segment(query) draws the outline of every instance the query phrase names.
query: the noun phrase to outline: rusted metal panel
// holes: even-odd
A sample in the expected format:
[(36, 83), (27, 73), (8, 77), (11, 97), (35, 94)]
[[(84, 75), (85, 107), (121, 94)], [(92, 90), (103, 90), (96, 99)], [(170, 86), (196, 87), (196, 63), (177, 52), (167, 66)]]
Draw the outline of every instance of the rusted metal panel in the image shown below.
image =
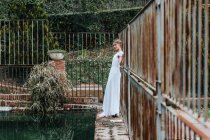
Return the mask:
[[(165, 88), (164, 88), (163, 92), (180, 104), (187, 107), (189, 112), (190, 108), (196, 113), (198, 113), (198, 117), (204, 116), (202, 109), (204, 105), (207, 105), (207, 90), (204, 91), (205, 85), (204, 83), (209, 80), (204, 80), (204, 78), (208, 79), (208, 76), (204, 76), (204, 72), (207, 75), (208, 67), (207, 62), (208, 58), (207, 54), (208, 46), (203, 44), (208, 44), (208, 40), (209, 36), (208, 29), (209, 24), (208, 17), (208, 4), (206, 1), (206, 9), (202, 1), (179, 0), (173, 1), (165, 0), (164, 3), (165, 8), (164, 23), (164, 64), (164, 80), (163, 84)], [(204, 96), (206, 94), (206, 101), (201, 100)], [(206, 56), (203, 55), (206, 54)]]
[(121, 85), (121, 90), (120, 88), (121, 92), (121, 112), (123, 115), (124, 120), (127, 125), (128, 123), (128, 93), (127, 95), (128, 87), (128, 83), (127, 85), (128, 78), (127, 74), (123, 71), (122, 70)]
[(132, 134), (133, 134), (131, 138), (134, 139), (153, 139), (153, 140), (157, 139), (156, 122), (156, 117), (154, 117), (156, 113), (156, 103), (154, 99), (146, 93), (148, 92), (142, 87), (137, 86), (137, 84), (132, 79), (131, 86), (131, 130)]
[[(129, 33), (130, 39), (129, 47), (130, 51), (130, 67), (133, 75), (142, 78), (146, 83), (156, 87), (155, 82), (157, 80), (161, 79), (162, 87), (162, 92), (169, 98), (179, 107), (189, 113), (195, 115), (191, 118), (199, 119), (201, 123), (205, 124), (207, 122), (208, 102), (208, 94), (209, 80), (208, 73), (209, 69), (208, 65), (209, 45), (209, 8), (208, 10), (209, 5), (207, 0), (162, 0), (159, 8), (164, 7), (163, 23), (161, 20), (160, 25), (156, 24), (157, 18), (157, 10), (159, 5), (152, 1), (129, 23), (130, 31)], [(175, 137), (180, 139), (187, 138), (203, 138), (198, 131), (188, 124), (185, 123), (177, 117), (177, 114), (173, 114), (173, 110), (167, 110), (165, 117), (165, 135), (167, 140)], [(132, 102), (141, 102), (141, 99), (134, 97), (138, 95), (131, 95), (131, 110), (137, 104), (132, 104)], [(133, 109), (131, 111), (131, 121), (133, 116), (139, 116), (141, 119), (141, 113), (144, 110), (139, 110), (132, 114)], [(164, 69), (158, 72), (162, 73), (158, 76), (157, 76), (158, 60), (161, 61), (160, 67)], [(157, 38), (162, 35), (159, 31), (163, 26), (164, 29), (163, 39)], [(158, 42), (164, 45), (157, 53)], [(139, 129), (133, 124), (131, 126), (132, 131)], [(132, 94), (137, 94), (132, 84)], [(138, 134), (135, 134), (134, 137), (142, 137)], [(157, 54), (162, 56), (159, 60)], [(145, 96), (150, 93), (144, 92)], [(162, 104), (166, 103), (163, 100)], [(137, 123), (140, 125), (141, 121)], [(140, 106), (144, 106), (142, 103)], [(156, 77), (161, 77), (160, 79)]]
[(185, 112), (174, 109), (172, 107), (163, 105), (162, 108), (162, 127), (165, 131), (165, 139), (208, 139), (210, 138), (209, 131), (201, 124), (198, 121), (191, 117)]
[[(130, 121), (131, 125), (130, 129), (131, 133), (130, 138), (133, 139), (153, 139), (153, 140), (157, 139), (156, 124), (156, 117), (154, 117), (156, 113), (156, 102), (154, 98), (150, 95), (147, 94), (148, 91), (144, 88), (147, 88), (145, 87), (138, 86), (138, 82), (130, 77), (131, 78), (130, 105), (130, 116), (131, 120)], [(128, 111), (128, 97), (127, 93), (128, 91), (128, 87), (127, 83), (128, 79), (127, 71), (122, 70), (122, 74), (121, 85), (122, 83), (121, 90), (121, 113), (123, 114), (125, 122), (129, 123), (128, 122), (127, 117), (129, 112)]]
[(155, 44), (156, 40), (156, 29), (155, 31), (156, 26), (155, 22), (156, 18), (155, 11), (155, 4), (154, 2), (149, 5), (145, 11), (145, 13), (140, 16), (133, 21), (130, 25), (131, 29), (131, 34), (130, 32), (131, 40), (130, 46), (131, 52), (131, 71), (135, 72), (138, 76), (146, 80), (152, 85), (155, 87), (155, 82), (157, 75), (157, 73), (156, 48)]

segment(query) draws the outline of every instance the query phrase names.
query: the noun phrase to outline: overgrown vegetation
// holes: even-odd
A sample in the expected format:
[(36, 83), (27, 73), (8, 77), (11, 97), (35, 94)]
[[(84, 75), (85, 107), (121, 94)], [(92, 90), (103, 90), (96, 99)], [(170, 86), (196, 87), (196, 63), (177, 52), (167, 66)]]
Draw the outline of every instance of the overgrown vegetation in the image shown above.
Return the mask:
[(65, 74), (61, 73), (60, 73), (52, 66), (46, 63), (42, 63), (42, 64), (34, 66), (31, 72), (28, 80), (25, 85), (27, 87), (31, 90), (28, 91), (31, 93), (32, 97), (32, 105), (30, 109), (36, 112), (46, 113), (49, 112), (53, 112), (66, 101), (65, 100), (64, 94), (70, 91), (71, 85), (71, 84), (67, 79)]

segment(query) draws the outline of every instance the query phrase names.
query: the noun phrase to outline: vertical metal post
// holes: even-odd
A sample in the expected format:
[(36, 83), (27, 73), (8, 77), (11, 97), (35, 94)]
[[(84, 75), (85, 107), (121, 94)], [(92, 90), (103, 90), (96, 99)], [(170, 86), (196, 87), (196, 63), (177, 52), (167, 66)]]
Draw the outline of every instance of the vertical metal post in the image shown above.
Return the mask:
[(4, 60), (4, 64), (6, 64), (6, 22), (4, 20), (4, 58), (3, 56)]
[(65, 48), (64, 46), (66, 52), (67, 50), (67, 46), (65, 45), (67, 45), (66, 32), (64, 32), (65, 42), (64, 40), (65, 43), (64, 44)]
[(193, 99), (192, 104), (193, 112), (194, 112), (196, 108), (195, 95), (196, 85), (195, 87), (196, 81), (196, 0), (193, 0), (192, 15), (193, 13), (192, 17), (193, 15), (193, 31), (192, 46), (192, 97)]
[(201, 51), (202, 47), (202, 41), (201, 43), (202, 39), (202, 0), (199, 0), (198, 3), (198, 61), (197, 68), (198, 72), (197, 81), (197, 99), (198, 107), (197, 105), (198, 111), (199, 116), (201, 111), (200, 109), (201, 109), (200, 103), (201, 93), (200, 95), (201, 89), (201, 55), (202, 55), (201, 53), (202, 49)]
[(127, 70), (128, 78), (128, 126), (129, 138), (131, 139), (132, 138), (131, 129), (131, 119), (130, 104), (130, 85), (131, 87), (130, 82), (130, 25), (128, 25), (128, 72)]
[(23, 58), (22, 56), (23, 59), (22, 64), (25, 64), (25, 40), (24, 42), (25, 38), (25, 22), (23, 19), (22, 23), (23, 27), (22, 25), (22, 31), (23, 29), (22, 34), (22, 43), (21, 41), (23, 49), (22, 50), (22, 54)]
[[(13, 28), (13, 38), (14, 42), (13, 46), (14, 44), (13, 49), (13, 57), (14, 55), (13, 60), (13, 64), (16, 64), (16, 34)], [(13, 21), (13, 25), (16, 25), (17, 23)]]
[[(187, 70), (188, 76), (187, 75), (188, 79), (188, 89), (187, 93), (188, 97), (187, 96), (188, 104), (187, 102), (188, 109), (190, 109), (191, 103), (191, 102), (190, 98), (192, 97), (191, 94), (191, 67), (192, 69), (191, 62), (191, 45), (192, 47), (191, 40), (191, 34), (192, 36), (191, 31), (190, 29), (189, 31), (187, 39), (188, 37), (188, 47), (187, 45), (188, 49), (188, 53), (187, 51), (188, 55), (187, 54), (188, 58), (188, 66)], [(188, 14), (188, 22), (187, 22), (188, 24), (188, 28), (191, 29), (191, 0), (188, 0), (188, 12), (187, 10)]]
[[(96, 32), (95, 35), (95, 51), (96, 49), (96, 42), (97, 44), (96, 39)], [(97, 54), (98, 56), (98, 51)]]
[(104, 40), (103, 44), (103, 48), (107, 47), (105, 46), (106, 44), (106, 33), (104, 33), (104, 38), (103, 42)]
[(75, 50), (74, 41), (74, 34), (73, 32), (73, 37), (72, 42), (73, 46), (72, 44), (73, 48), (73, 55)]
[(91, 45), (92, 41), (91, 42), (92, 38), (92, 34), (90, 32), (90, 40), (89, 38), (90, 42), (90, 46), (89, 55), (91, 58), (91, 49), (92, 43)]
[[(49, 50), (50, 44), (49, 46), (49, 41), (50, 40), (46, 39), (47, 47), (47, 51)], [(47, 32), (45, 33), (48, 39), (49, 37), (49, 31), (45, 31)], [(47, 27), (49, 27), (49, 21), (48, 20), (46, 21)], [(48, 55), (47, 60), (49, 60), (49, 56)]]
[(20, 31), (20, 24), (19, 19), (17, 25), (18, 23), (18, 31), (17, 36), (18, 44), (17, 43), (18, 47), (17, 45), (18, 49), (17, 54), (18, 52), (17, 56), (17, 60), (18, 62), (16, 63), (20, 64), (20, 39), (19, 41), (20, 34), (19, 29)]
[(101, 33), (99, 33), (99, 45), (97, 54), (99, 55), (101, 47), (101, 40), (102, 42), (101, 37)]
[(86, 54), (87, 56), (88, 48), (88, 35), (89, 34), (85, 33), (85, 37), (86, 41), (85, 39), (86, 50)]
[(42, 59), (43, 63), (45, 60), (45, 51), (44, 38), (44, 32), (45, 34), (44, 29), (44, 20), (40, 21), (42, 22), (42, 57), (43, 55)]
[(8, 21), (9, 27), (8, 31), (9, 33), (9, 47), (8, 45), (9, 49), (9, 57), (8, 55), (9, 59), (9, 64), (11, 64), (10, 58), (11, 54), (11, 24), (10, 23), (11, 21), (10, 20)]
[(27, 29), (26, 27), (27, 31), (26, 30), (27, 33), (26, 44), (27, 50), (27, 54), (26, 52), (27, 58), (27, 59), (26, 63), (29, 64), (29, 57), (30, 53), (29, 44), (29, 21), (27, 20), (26, 24), (27, 22)]
[(79, 33), (77, 33), (77, 45), (76, 43), (77, 47), (76, 45), (77, 49), (78, 55), (80, 55), (80, 50), (79, 45), (80, 47), (79, 37)]
[(208, 99), (207, 101), (208, 95), (208, 83), (209, 85), (208, 80), (209, 80), (208, 75), (208, 60), (209, 44), (209, 26), (208, 28), (209, 24), (209, 20), (208, 17), (209, 19), (208, 11), (209, 13), (208, 4), (208, 0), (205, 0), (205, 24), (204, 29), (205, 27), (205, 32), (204, 36), (205, 34), (204, 49), (204, 100), (205, 98), (204, 103), (204, 123), (208, 118), (208, 114), (207, 116), (208, 108)]
[(72, 51), (71, 50), (70, 48), (71, 46), (71, 42), (70, 37), (71, 37), (69, 32), (68, 37), (69, 41), (68, 52)]
[(183, 29), (182, 48), (182, 88), (183, 86), (182, 91), (182, 105), (184, 106), (186, 103), (186, 26), (185, 28), (186, 20), (186, 0), (183, 0), (183, 8), (182, 6), (183, 10), (182, 8), (183, 12), (183, 17), (182, 15), (183, 21), (183, 25), (182, 23)]
[[(177, 45), (178, 49), (178, 64), (179, 64), (178, 66), (180, 67), (182, 59), (181, 61), (181, 54), (182, 38), (182, 3), (181, 5), (182, 1), (183, 0), (179, 0), (177, 1), (179, 8), (177, 11), (178, 11), (178, 45), (177, 43), (178, 47)], [(179, 70), (178, 75), (178, 84), (179, 82), (178, 86), (179, 88), (178, 92), (177, 101), (180, 105), (182, 102), (181, 98), (182, 98), (181, 90), (180, 86), (181, 88), (182, 80), (181, 82), (182, 78), (181, 73), (182, 75), (180, 68), (177, 70)]]
[[(2, 31), (1, 29), (0, 32), (0, 65), (2, 62), (2, 55), (1, 57), (2, 49), (2, 44), (1, 46), (2, 38)], [(2, 23), (0, 19), (0, 27), (2, 30), (2, 26), (1, 23)]]
[(31, 35), (31, 44), (32, 42), (31, 46), (32, 44), (31, 53), (32, 53), (31, 58), (31, 63), (33, 64), (34, 63), (33, 58), (34, 60), (34, 52), (33, 51), (34, 49), (33, 46), (34, 48), (33, 44), (34, 38), (33, 33), (34, 23), (33, 25), (33, 20), (30, 22), (32, 22), (31, 25), (32, 23), (31, 28), (32, 28)]
[(37, 28), (36, 33), (36, 41), (37, 39), (36, 43), (36, 47), (37, 51), (36, 50), (37, 58), (36, 64), (40, 63), (39, 62), (39, 21), (37, 20), (36, 24)]
[(162, 140), (161, 122), (161, 105), (162, 101), (161, 86), (161, 77), (162, 71), (161, 73), (162, 63), (162, 56), (161, 52), (162, 48), (164, 45), (164, 12), (164, 0), (156, 0), (156, 14), (157, 18), (156, 23), (157, 43), (157, 51), (158, 73), (156, 87), (157, 97), (158, 95), (157, 104), (157, 137), (158, 140)]

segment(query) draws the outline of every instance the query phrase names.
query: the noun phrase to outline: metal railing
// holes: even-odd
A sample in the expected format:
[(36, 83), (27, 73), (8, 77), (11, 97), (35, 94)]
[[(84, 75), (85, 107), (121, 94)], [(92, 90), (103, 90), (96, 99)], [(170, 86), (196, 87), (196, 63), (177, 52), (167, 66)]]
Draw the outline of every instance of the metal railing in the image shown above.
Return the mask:
[(51, 32), (52, 35), (56, 43), (58, 43), (60, 47), (61, 48), (69, 53), (69, 57), (72, 59), (79, 59), (77, 58), (83, 59), (101, 57), (99, 56), (104, 55), (106, 58), (107, 56), (108, 55), (113, 55), (111, 54), (105, 54), (111, 52), (112, 54), (112, 42), (117, 36), (117, 34), (115, 33), (99, 32), (76, 32), (78, 33), (70, 32)]
[(32, 64), (38, 64), (42, 62), (47, 60), (46, 51), (47, 53), (48, 47), (48, 32), (47, 34), (48, 21), (43, 19), (39, 19), (41, 20), (0, 20), (0, 64), (18, 65), (27, 64), (25, 65)]
[[(208, 77), (209, 68), (208, 64), (209, 58), (209, 17), (208, 0), (151, 0), (137, 16), (129, 23), (127, 28), (122, 31), (119, 35), (124, 42), (125, 62), (122, 81), (122, 111), (125, 116), (130, 136), (133, 139), (206, 139), (210, 139), (208, 128), (209, 128), (208, 120), (209, 104), (208, 100), (210, 95), (208, 90), (209, 86), (209, 75)], [(144, 130), (136, 131), (140, 126), (144, 126)], [(144, 132), (152, 132), (156, 136), (155, 138), (149, 133)], [(156, 119), (151, 120), (151, 116), (153, 119), (156, 115)], [(154, 131), (153, 126), (157, 126)], [(124, 89), (126, 84), (129, 85)]]
[(27, 92), (27, 88), (22, 86), (24, 85), (24, 84), (28, 78), (31, 70), (33, 66), (34, 65), (0, 65), (0, 93), (6, 94), (10, 94), (25, 93)]
[(98, 97), (100, 102), (101, 101), (103, 100), (103, 95), (108, 78), (108, 76), (111, 66), (111, 60), (103, 60), (83, 59), (79, 59), (77, 60), (71, 60), (67, 62), (66, 63), (66, 70), (68, 77), (68, 78), (71, 82), (73, 86), (72, 93), (74, 93), (70, 96), (75, 97)]
[(33, 65), (42, 63), (49, 60), (47, 53), (48, 49), (54, 49), (52, 45), (57, 43), (58, 47), (57, 49), (64, 49), (67, 53), (65, 60), (66, 60), (66, 71), (68, 75), (69, 80), (71, 80), (74, 87), (71, 96), (78, 96), (87, 97), (94, 96), (99, 97), (99, 101), (103, 99), (103, 92), (105, 88), (106, 83), (111, 62), (111, 58), (113, 54), (112, 47), (112, 41), (118, 36), (114, 33), (96, 32), (95, 33), (87, 32), (72, 33), (60, 32), (49, 32), (48, 21), (43, 19), (36, 20), (0, 20), (0, 88), (0, 92), (9, 94), (10, 93), (21, 93), (26, 92), (26, 88), (23, 88), (23, 85), (26, 81)]

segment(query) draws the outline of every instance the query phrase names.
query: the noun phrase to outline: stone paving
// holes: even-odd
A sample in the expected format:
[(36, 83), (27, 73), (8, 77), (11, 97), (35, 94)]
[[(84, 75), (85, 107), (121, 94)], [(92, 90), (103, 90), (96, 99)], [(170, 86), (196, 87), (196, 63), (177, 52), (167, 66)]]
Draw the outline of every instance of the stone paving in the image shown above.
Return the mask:
[(97, 140), (129, 140), (128, 133), (122, 118), (122, 116), (120, 116), (116, 118), (111, 117), (97, 118), (96, 121), (95, 130), (95, 134), (94, 139)]

